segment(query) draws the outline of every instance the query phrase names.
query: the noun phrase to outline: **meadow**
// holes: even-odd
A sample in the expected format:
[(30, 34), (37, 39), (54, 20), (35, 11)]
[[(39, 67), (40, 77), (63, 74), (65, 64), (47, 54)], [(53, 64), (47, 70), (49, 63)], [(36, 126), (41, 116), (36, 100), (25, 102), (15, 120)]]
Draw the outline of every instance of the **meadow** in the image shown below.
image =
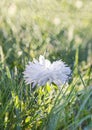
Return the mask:
[[(2, 0), (0, 3), (0, 130), (92, 130), (92, 13), (92, 0), (12, 0)], [(65, 62), (72, 70), (71, 77), (68, 84), (61, 85), (60, 89), (54, 84), (47, 84), (43, 86), (37, 87), (33, 90), (31, 86), (26, 84), (24, 80), (23, 73), (28, 62), (33, 60), (33, 58), (38, 59), (40, 55), (43, 55), (52, 62), (57, 60), (61, 60)]]

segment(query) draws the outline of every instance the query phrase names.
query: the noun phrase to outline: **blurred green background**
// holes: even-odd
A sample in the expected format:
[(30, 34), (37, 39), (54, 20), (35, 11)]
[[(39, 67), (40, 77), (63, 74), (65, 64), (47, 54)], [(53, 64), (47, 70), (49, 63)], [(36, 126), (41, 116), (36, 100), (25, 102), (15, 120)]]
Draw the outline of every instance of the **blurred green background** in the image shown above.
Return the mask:
[[(84, 128), (87, 130), (91, 130), (92, 126), (92, 88), (88, 86), (92, 86), (92, 72), (91, 74), (92, 66), (91, 68), (92, 60), (92, 0), (0, 0), (0, 130), (62, 130), (84, 130)], [(49, 86), (48, 84), (32, 92), (31, 90), (31, 86), (25, 85), (23, 77), (23, 72), (27, 63), (34, 58), (34, 57), (38, 59), (39, 55), (43, 55), (47, 58), (52, 61), (61, 59), (65, 62), (71, 67), (72, 73), (72, 78), (70, 80), (68, 88), (67, 85), (62, 87), (61, 91), (53, 85)]]
[(0, 3), (0, 62), (9, 65), (10, 68), (14, 68), (15, 66), (20, 69), (24, 68), (23, 67), (24, 62), (30, 60), (34, 57), (38, 58), (40, 54), (44, 55), (51, 60), (57, 60), (62, 58), (62, 59), (70, 65), (74, 64), (76, 49), (80, 50), (79, 51), (79, 62), (85, 63), (86, 64), (90, 64), (92, 56), (92, 1), (90, 0), (12, 0), (14, 1), (8, 0), (1, 0)]

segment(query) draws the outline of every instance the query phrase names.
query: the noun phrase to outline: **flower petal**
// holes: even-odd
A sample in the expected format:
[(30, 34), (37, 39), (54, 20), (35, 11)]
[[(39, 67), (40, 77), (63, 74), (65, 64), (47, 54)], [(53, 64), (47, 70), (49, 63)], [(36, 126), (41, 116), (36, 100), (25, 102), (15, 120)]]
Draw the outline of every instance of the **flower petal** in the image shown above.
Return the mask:
[(68, 82), (69, 77), (71, 72), (71, 70), (63, 61), (59, 60), (60, 61), (55, 61), (51, 64), (52, 63), (48, 60), (43, 57), (45, 56), (40, 55), (39, 60), (39, 61), (35, 59), (33, 59), (33, 62), (29, 62), (29, 63), (26, 67), (25, 71), (23, 72), (24, 74), (24, 78), (27, 84), (29, 84), (33, 83), (32, 87), (33, 85), (33, 87), (37, 84), (39, 85), (37, 86), (42, 86), (46, 84), (49, 80), (50, 83), (54, 83), (58, 86), (60, 86), (60, 85), (65, 83)]

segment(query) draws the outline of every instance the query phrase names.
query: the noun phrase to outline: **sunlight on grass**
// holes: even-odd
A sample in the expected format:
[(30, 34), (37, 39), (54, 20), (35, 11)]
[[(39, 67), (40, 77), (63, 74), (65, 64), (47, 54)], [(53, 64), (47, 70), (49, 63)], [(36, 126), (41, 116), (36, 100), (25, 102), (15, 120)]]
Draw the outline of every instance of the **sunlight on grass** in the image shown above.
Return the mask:
[[(92, 10), (92, 0), (85, 1), (87, 0), (71, 0), (67, 1), (63, 0), (28, 0), (13, 0), (15, 1), (7, 0), (2, 0), (0, 3), (0, 130), (92, 130), (92, 18), (91, 14)], [(40, 55), (44, 55), (45, 58), (52, 62), (54, 62), (62, 59), (72, 69), (71, 77), (68, 84), (63, 84), (59, 87), (54, 84), (50, 84), (48, 83), (38, 87), (32, 88), (31, 84), (26, 85), (24, 81), (23, 74), (26, 65), (34, 58), (38, 59)]]

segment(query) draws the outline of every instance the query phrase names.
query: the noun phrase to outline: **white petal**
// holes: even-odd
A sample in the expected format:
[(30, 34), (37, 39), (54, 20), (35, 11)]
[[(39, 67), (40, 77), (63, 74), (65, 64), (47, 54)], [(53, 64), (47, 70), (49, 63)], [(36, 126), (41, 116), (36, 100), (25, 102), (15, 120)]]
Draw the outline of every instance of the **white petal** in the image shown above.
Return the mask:
[(39, 63), (43, 65), (45, 64), (45, 60), (44, 56), (40, 55), (39, 59)]
[(59, 85), (66, 83), (64, 82), (68, 82), (69, 76), (71, 72), (71, 70), (63, 61), (59, 60), (60, 61), (55, 61), (51, 64), (52, 63), (48, 60), (43, 57), (45, 56), (40, 55), (39, 60), (39, 61), (35, 59), (33, 59), (33, 62), (29, 62), (29, 63), (26, 67), (25, 71), (23, 72), (24, 74), (24, 78), (27, 84), (29, 84), (33, 83), (33, 87), (37, 84), (39, 85), (37, 86), (42, 86), (46, 84), (49, 81), (51, 83), (53, 82), (54, 83), (58, 86), (61, 86)]

